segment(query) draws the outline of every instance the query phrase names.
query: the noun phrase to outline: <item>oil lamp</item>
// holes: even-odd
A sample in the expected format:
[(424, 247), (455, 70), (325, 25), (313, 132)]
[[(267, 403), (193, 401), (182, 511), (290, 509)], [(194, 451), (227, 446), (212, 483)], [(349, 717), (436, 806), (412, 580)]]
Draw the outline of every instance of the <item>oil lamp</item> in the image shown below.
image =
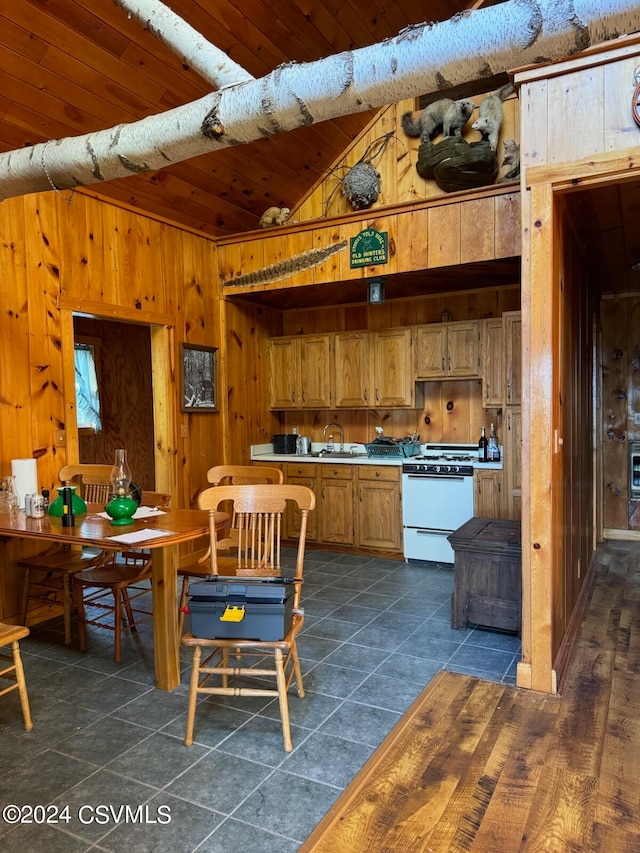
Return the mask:
[(131, 479), (131, 471), (127, 462), (126, 449), (115, 449), (115, 461), (110, 475), (111, 495), (105, 510), (112, 520), (112, 525), (126, 525), (133, 522), (133, 516), (139, 504), (130, 496)]

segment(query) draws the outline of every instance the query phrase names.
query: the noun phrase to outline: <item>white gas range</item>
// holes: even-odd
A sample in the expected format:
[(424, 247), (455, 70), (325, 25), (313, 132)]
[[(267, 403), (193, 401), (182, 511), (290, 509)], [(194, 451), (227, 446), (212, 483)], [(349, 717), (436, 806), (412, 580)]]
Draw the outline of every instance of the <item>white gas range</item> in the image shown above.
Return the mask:
[(474, 504), (474, 464), (477, 460), (478, 446), (470, 444), (426, 444), (422, 455), (410, 458), (403, 461), (402, 488), (404, 556), (408, 562), (412, 560), (454, 563), (454, 552), (446, 537), (473, 516)]

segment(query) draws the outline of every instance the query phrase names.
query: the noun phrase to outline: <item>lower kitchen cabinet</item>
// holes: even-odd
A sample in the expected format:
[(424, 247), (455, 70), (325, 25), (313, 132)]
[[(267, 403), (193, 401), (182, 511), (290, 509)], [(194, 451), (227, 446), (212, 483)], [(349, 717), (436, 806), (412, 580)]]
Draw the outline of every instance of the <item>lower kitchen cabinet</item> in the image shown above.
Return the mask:
[(474, 516), (488, 518), (503, 518), (502, 477), (502, 470), (476, 468), (474, 472)]
[(522, 422), (521, 407), (507, 408), (504, 433), (504, 466), (506, 474), (506, 487), (504, 491), (504, 506), (503, 513), (504, 517), (518, 521), (521, 517), (522, 469)]
[(354, 466), (343, 464), (333, 465), (329, 464), (319, 464), (320, 472), (321, 504), (320, 518), (321, 532), (321, 541), (330, 544), (352, 545), (354, 541), (354, 525), (353, 498), (354, 494), (353, 471)]
[[(288, 463), (282, 466), (285, 482), (289, 484), (308, 486), (316, 494), (316, 508), (308, 514), (306, 542), (318, 542), (320, 537), (319, 513), (320, 509), (318, 505), (317, 471), (318, 465), (311, 463), (304, 463), (294, 464)], [(297, 507), (289, 504), (285, 513), (283, 537), (289, 539), (297, 539), (300, 533), (301, 515)]]
[(358, 470), (357, 545), (363, 548), (379, 549), (385, 551), (398, 552), (402, 550), (402, 525), (400, 479), (401, 471), (400, 466), (360, 466)]
[[(307, 542), (342, 545), (394, 554), (402, 553), (401, 472), (401, 466), (316, 463), (310, 462), (290, 462), (272, 466), (280, 467), (284, 474), (285, 482), (310, 487), (316, 495), (316, 507), (309, 515), (307, 530)], [(290, 507), (285, 515), (283, 538), (297, 539), (300, 529), (300, 513)]]

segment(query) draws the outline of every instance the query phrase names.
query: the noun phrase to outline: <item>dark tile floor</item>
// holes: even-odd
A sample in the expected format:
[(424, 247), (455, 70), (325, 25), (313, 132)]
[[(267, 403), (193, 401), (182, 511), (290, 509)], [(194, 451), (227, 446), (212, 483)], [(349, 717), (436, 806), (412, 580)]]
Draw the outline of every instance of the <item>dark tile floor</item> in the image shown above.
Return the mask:
[(221, 853), (294, 853), (433, 675), (442, 668), (512, 683), (521, 645), (515, 636), (476, 629), (460, 631), (450, 629), (451, 567), (308, 550), (304, 586), (305, 626), (299, 644), (307, 696), (299, 700), (293, 688), (290, 703), (294, 751), (284, 753), (277, 701), (269, 698), (203, 699), (197, 709), (194, 746), (183, 747), (189, 653), (184, 654), (183, 684), (171, 693), (154, 690), (150, 623), (142, 626), (138, 637), (125, 637), (122, 664), (112, 662), (112, 633), (94, 628), (85, 654), (64, 645), (60, 620), (37, 629), (21, 643), (34, 721), (33, 732), (24, 733), (16, 691), (0, 699), (0, 805), (50, 807), (33, 811), (30, 822), (13, 827), (11, 808), (0, 817), (0, 846), (3, 851), (79, 853), (86, 850)]

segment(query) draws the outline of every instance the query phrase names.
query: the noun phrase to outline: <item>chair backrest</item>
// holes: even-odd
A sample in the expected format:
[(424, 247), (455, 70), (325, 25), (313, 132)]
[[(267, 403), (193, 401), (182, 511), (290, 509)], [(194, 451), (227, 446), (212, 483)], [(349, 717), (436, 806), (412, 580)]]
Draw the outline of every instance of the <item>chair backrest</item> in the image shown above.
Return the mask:
[(140, 503), (141, 506), (156, 507), (159, 509), (169, 509), (171, 502), (171, 496), (170, 494), (153, 491), (142, 490), (142, 497)]
[[(224, 485), (242, 485), (267, 483), (276, 484), (283, 484), (284, 478), (283, 471), (275, 467), (265, 466), (239, 465), (218, 465), (208, 470), (207, 475), (208, 482), (215, 486)], [(235, 512), (231, 509), (231, 520), (226, 536), (217, 539), (217, 549), (221, 551), (228, 551), (238, 547), (237, 523)]]
[(213, 485), (240, 485), (258, 483), (273, 483), (282, 484), (284, 480), (283, 472), (278, 468), (267, 466), (237, 465), (219, 465), (208, 469), (207, 476), (208, 482)]
[[(294, 577), (302, 579), (308, 513), (315, 508), (315, 496), (312, 490), (306, 486), (283, 484), (251, 484), (231, 486), (215, 486), (205, 490), (198, 497), (198, 507), (209, 511), (210, 521), (211, 570), (213, 574), (225, 574), (218, 569), (219, 558), (216, 546), (215, 513), (222, 505), (232, 503), (237, 523), (238, 545), (235, 561), (236, 574), (247, 576), (277, 576), (281, 574), (281, 554), (282, 521), (288, 501), (295, 503), (301, 515), (296, 563)], [(294, 606), (298, 606), (300, 597), (300, 584), (296, 584)]]
[(86, 503), (98, 503), (103, 505), (108, 501), (110, 492), (110, 477), (112, 466), (101, 464), (68, 464), (61, 468), (58, 475), (63, 485), (75, 485), (79, 494)]

